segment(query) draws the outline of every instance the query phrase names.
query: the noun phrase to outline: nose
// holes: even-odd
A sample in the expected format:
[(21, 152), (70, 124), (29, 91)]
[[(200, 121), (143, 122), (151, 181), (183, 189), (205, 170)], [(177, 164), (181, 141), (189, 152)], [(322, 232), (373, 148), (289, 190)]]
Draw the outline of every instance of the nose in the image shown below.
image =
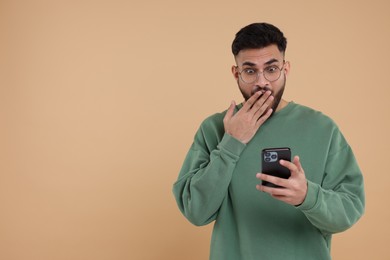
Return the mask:
[(262, 72), (258, 72), (258, 77), (256, 83), (256, 84), (262, 88), (263, 88), (269, 85), (271, 83), (264, 77), (264, 73)]

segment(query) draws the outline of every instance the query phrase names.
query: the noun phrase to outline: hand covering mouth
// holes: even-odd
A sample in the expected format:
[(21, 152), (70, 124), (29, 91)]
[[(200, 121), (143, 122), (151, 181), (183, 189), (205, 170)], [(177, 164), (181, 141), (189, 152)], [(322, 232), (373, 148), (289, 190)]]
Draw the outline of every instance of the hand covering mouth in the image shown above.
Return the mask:
[(272, 90), (268, 87), (267, 86), (263, 87), (261, 87), (257, 85), (255, 85), (252, 90), (251, 95), (254, 95), (256, 92), (261, 91), (263, 95), (266, 91), (270, 90), (268, 91), (271, 91), (271, 95), (273, 94)]

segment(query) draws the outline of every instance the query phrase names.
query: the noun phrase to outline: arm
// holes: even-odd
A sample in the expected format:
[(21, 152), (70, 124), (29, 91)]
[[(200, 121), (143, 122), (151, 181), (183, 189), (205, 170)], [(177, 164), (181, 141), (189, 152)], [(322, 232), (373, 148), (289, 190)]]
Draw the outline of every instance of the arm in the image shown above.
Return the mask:
[(257, 185), (257, 189), (268, 193), (275, 198), (289, 204), (294, 205), (303, 212), (311, 223), (322, 232), (329, 234), (341, 232), (351, 227), (363, 215), (365, 202), (363, 178), (352, 151), (339, 131), (337, 131), (332, 142), (330, 153), (326, 159), (326, 165), (324, 171), (323, 179), (321, 184), (306, 180), (304, 171), (297, 156), (294, 158), (293, 162), (281, 161), (280, 163), (291, 171), (291, 177), (288, 179), (283, 179), (263, 174), (258, 174), (257, 177), (261, 180), (268, 181), (280, 186), (284, 187), (284, 189), (273, 188)]
[(329, 156), (325, 172), (323, 184), (321, 185), (308, 181), (308, 193), (304, 202), (298, 207), (306, 216), (312, 224), (325, 233), (334, 233), (341, 232), (351, 227), (363, 215), (365, 204), (365, 200), (363, 178), (354, 156), (349, 146), (347, 146), (336, 153)]
[(226, 195), (232, 176), (233, 171), (241, 153), (246, 146), (227, 134), (224, 135), (221, 141), (214, 150), (209, 153), (206, 147), (206, 143), (201, 132), (198, 132), (193, 144), (188, 153), (181, 170), (177, 181), (174, 185), (173, 190), (174, 195), (180, 210), (190, 222), (196, 225), (204, 225), (209, 223), (215, 219), (219, 208)]
[(260, 91), (247, 100), (242, 108), (234, 114), (235, 103), (232, 102), (223, 119), (223, 127), (221, 122), (215, 122), (205, 121), (198, 132), (185, 160), (178, 179), (173, 188), (173, 192), (179, 208), (189, 221), (196, 225), (205, 225), (216, 219), (218, 210), (222, 203), (227, 193), (230, 182), (237, 162), (241, 153), (263, 123), (272, 114), (272, 109), (268, 109), (273, 99), (270, 91), (266, 92), (260, 99)]

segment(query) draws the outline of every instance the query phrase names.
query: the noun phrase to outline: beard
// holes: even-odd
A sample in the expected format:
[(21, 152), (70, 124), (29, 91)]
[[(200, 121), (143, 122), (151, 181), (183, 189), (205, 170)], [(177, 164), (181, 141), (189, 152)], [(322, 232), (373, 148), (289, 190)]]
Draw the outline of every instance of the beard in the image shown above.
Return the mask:
[(239, 83), (237, 79), (237, 81), (240, 91), (242, 94), (246, 102), (253, 94), (254, 94), (259, 91), (263, 91), (261, 92), (264, 93), (269, 90), (271, 91), (271, 95), (274, 96), (274, 99), (270, 107), (271, 108), (273, 109), (271, 116), (273, 115), (277, 108), (280, 102), (284, 92), (285, 88), (286, 81), (286, 77), (284, 77), (284, 81), (283, 81), (281, 89), (277, 92), (275, 93), (266, 86), (267, 87), (261, 87), (257, 85), (255, 86), (254, 87), (250, 95), (244, 92)]

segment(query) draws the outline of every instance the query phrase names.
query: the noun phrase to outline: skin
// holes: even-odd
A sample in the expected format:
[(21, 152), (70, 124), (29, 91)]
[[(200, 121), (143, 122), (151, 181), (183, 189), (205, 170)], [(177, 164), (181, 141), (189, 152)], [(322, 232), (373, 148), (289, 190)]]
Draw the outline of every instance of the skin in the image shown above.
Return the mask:
[[(228, 134), (245, 144), (249, 143), (257, 131), (261, 131), (261, 127), (266, 120), (270, 118), (274, 111), (278, 111), (284, 108), (288, 103), (282, 96), (288, 74), (290, 70), (290, 64), (287, 60), (283, 66), (284, 54), (279, 51), (276, 45), (271, 45), (266, 47), (258, 49), (251, 49), (241, 50), (235, 58), (237, 66), (232, 66), (232, 73), (245, 100), (242, 107), (238, 112), (234, 114), (234, 109), (236, 105), (235, 101), (232, 101), (223, 120), (225, 130)], [(266, 192), (276, 199), (295, 206), (303, 203), (307, 193), (307, 182), (306, 177), (298, 156), (295, 156), (292, 162), (280, 160), (280, 164), (290, 170), (292, 176), (288, 179), (284, 179), (260, 173), (256, 174), (257, 179), (271, 182), (283, 188), (276, 188), (259, 185), (255, 187), (260, 191)], [(285, 66), (279, 79), (273, 82), (267, 81), (261, 73), (257, 81), (250, 84), (243, 82), (239, 76), (239, 72), (244, 68), (254, 68), (261, 72), (270, 65), (276, 65), (280, 68)]]

